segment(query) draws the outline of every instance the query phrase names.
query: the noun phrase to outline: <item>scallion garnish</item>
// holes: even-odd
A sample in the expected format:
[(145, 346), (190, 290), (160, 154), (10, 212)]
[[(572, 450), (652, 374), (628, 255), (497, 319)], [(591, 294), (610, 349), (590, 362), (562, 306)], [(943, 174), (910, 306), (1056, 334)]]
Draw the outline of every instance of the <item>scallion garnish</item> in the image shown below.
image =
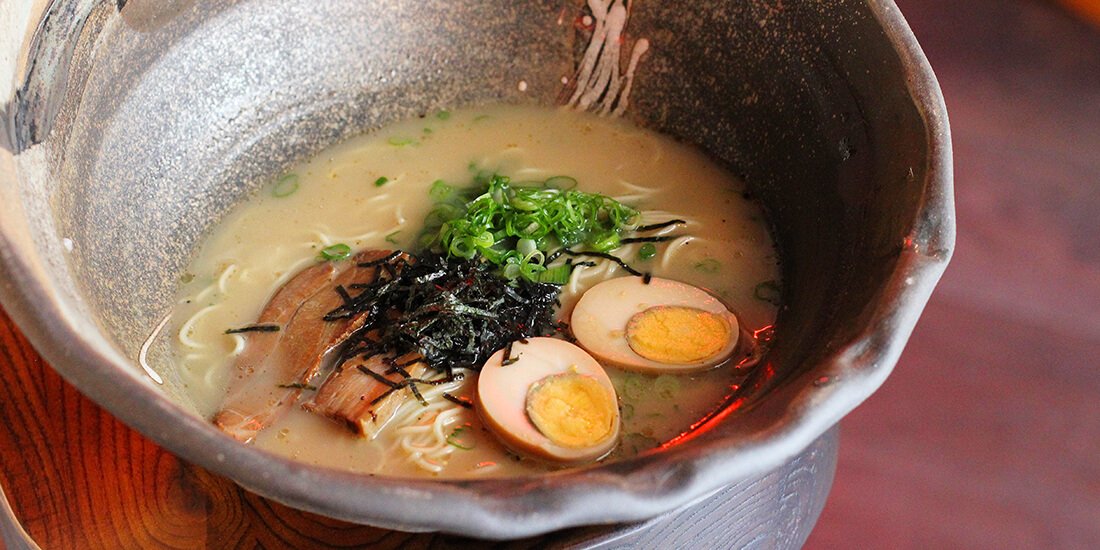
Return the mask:
[(326, 247), (320, 251), (318, 259), (322, 261), (330, 261), (345, 260), (351, 256), (351, 248), (347, 245), (342, 243), (338, 243), (333, 245)]
[(708, 258), (693, 264), (696, 270), (706, 273), (717, 273), (721, 268), (721, 263), (717, 260), (712, 258)]
[(283, 198), (293, 194), (299, 189), (299, 176), (294, 173), (287, 173), (279, 178), (272, 189), (272, 195), (277, 198)]
[(563, 285), (569, 282), (569, 281), (574, 265), (568, 263), (552, 267), (540, 272), (535, 275), (535, 282), (548, 283)]
[(648, 260), (652, 258), (656, 255), (656, 248), (654, 244), (650, 243), (647, 243), (639, 248), (638, 256), (640, 260)]
[(461, 450), (471, 450), (475, 448), (475, 444), (470, 436), (465, 435), (468, 430), (466, 427), (456, 427), (446, 439), (446, 443)]
[(451, 200), (455, 189), (448, 185), (442, 180), (435, 180), (432, 185), (429, 191), (429, 195), (435, 202), (440, 203)]
[(623, 394), (629, 399), (638, 400), (643, 398), (647, 392), (647, 386), (646, 379), (639, 375), (629, 375), (623, 384)]
[(375, 180), (374, 184), (376, 187), (380, 187), (384, 185), (389, 182), (388, 178), (384, 176), (382, 176)]
[(638, 211), (607, 196), (574, 190), (576, 179), (566, 176), (556, 176), (532, 185), (514, 185), (508, 177), (482, 171), (477, 174), (473, 187), (459, 191), (440, 180), (433, 183), (430, 193), (436, 204), (425, 220), (425, 231), (419, 241), (422, 247), (464, 259), (480, 258), (498, 267), (505, 278), (562, 284), (567, 281), (571, 266), (548, 267), (550, 251), (566, 247), (580, 246), (599, 253), (606, 253), (622, 245), (621, 233), (635, 228)]
[(671, 399), (676, 396), (680, 389), (680, 383), (677, 377), (665, 374), (662, 374), (655, 379), (653, 388), (658, 397), (665, 399)]

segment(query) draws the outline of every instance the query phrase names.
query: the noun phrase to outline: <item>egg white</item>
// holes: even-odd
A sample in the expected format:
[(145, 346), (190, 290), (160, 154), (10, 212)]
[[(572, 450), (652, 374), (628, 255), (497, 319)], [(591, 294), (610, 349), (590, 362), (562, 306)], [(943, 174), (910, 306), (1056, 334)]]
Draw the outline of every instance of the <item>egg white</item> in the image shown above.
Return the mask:
[[(614, 386), (599, 363), (581, 348), (559, 339), (540, 337), (528, 339), (527, 343), (516, 342), (512, 347), (511, 356), (517, 360), (510, 365), (503, 365), (505, 350), (499, 350), (487, 360), (479, 375), (476, 393), (476, 408), (483, 422), (505, 446), (518, 453), (561, 463), (578, 463), (596, 460), (608, 454), (618, 441), (620, 422)], [(540, 432), (527, 416), (526, 403), (529, 387), (547, 377), (571, 372), (591, 377), (609, 392), (612, 403), (616, 403), (612, 434), (589, 448), (569, 448), (556, 444)]]
[[(652, 278), (647, 285), (641, 277), (620, 277), (599, 283), (584, 293), (576, 305), (570, 319), (571, 330), (579, 345), (602, 362), (627, 370), (650, 373), (672, 373), (704, 370), (724, 363), (734, 354), (739, 338), (739, 326), (737, 318), (718, 298), (699, 288), (670, 279)], [(626, 336), (626, 327), (633, 316), (654, 306), (675, 306), (695, 308), (720, 316), (729, 323), (729, 339), (717, 354), (696, 361), (678, 364), (660, 362), (641, 356), (631, 348)]]

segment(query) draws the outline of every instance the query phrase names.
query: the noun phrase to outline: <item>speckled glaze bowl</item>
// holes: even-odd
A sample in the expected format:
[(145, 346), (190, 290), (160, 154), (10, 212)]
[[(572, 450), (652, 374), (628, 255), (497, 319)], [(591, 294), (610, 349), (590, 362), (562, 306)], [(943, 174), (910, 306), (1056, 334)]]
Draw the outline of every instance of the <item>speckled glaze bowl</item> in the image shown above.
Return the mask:
[(362, 523), (412, 530), (438, 530), (494, 538), (519, 537), (573, 525), (639, 520), (675, 508), (731, 483), (776, 467), (817, 438), (878, 388), (891, 371), (951, 253), (954, 239), (950, 143), (945, 109), (934, 76), (901, 15), (890, 0), (824, 0), (812, 2), (635, 0), (626, 34), (628, 42), (644, 36), (652, 45), (639, 66), (627, 118), (697, 146), (744, 178), (768, 210), (783, 259), (785, 295), (772, 351), (722, 411), (680, 445), (633, 459), (532, 478), (469, 481), (401, 480), (350, 474), (299, 464), (235, 442), (194, 413), (176, 375), (163, 371), (164, 386), (152, 382), (135, 360), (142, 343), (171, 306), (177, 277), (207, 229), (266, 179), (335, 141), (429, 109), (492, 102), (558, 103), (564, 78), (572, 77), (591, 32), (584, 26), (585, 5), (574, 0), (254, 1), (55, 0), (3, 6), (0, 80), (0, 300), (37, 348), (66, 379), (122, 420), (186, 459), (232, 478), (251, 490), (303, 509)]

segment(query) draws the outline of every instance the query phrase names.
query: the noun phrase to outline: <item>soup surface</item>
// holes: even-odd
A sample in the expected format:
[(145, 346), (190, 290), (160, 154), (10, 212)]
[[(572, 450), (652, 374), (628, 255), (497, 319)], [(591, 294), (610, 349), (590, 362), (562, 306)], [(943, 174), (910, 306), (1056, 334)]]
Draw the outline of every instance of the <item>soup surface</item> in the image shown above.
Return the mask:
[[(174, 357), (187, 388), (202, 413), (213, 416), (223, 401), (235, 357), (248, 345), (248, 334), (226, 334), (226, 329), (253, 324), (269, 297), (296, 273), (320, 261), (320, 251), (344, 243), (351, 249), (414, 249), (425, 218), (434, 205), (429, 191), (438, 179), (456, 187), (469, 186), (477, 174), (488, 171), (510, 177), (514, 182), (539, 181), (564, 174), (576, 180), (578, 190), (607, 195), (641, 211), (641, 225), (680, 219), (686, 222), (653, 232), (669, 239), (650, 245), (651, 258), (640, 243), (625, 244), (612, 252), (639, 270), (699, 287), (720, 298), (750, 333), (774, 323), (778, 293), (777, 256), (759, 208), (743, 196), (743, 184), (694, 149), (617, 120), (557, 109), (514, 106), (494, 106), (450, 112), (442, 111), (391, 125), (332, 147), (292, 169), (226, 218), (211, 234), (184, 275), (173, 317)], [(517, 475), (556, 467), (510, 453), (482, 425), (476, 412), (441, 398), (442, 391), (470, 398), (478, 376), (474, 371), (461, 381), (426, 390), (427, 408), (414, 400), (402, 405), (397, 417), (374, 439), (354, 437), (344, 426), (295, 406), (257, 436), (254, 445), (305, 462), (362, 472), (402, 476), (434, 475), (452, 477)], [(621, 423), (620, 438), (609, 458), (632, 456), (670, 440), (717, 407), (744, 373), (727, 364), (701, 373), (652, 375), (626, 372), (604, 364), (617, 392)], [(565, 321), (584, 291), (601, 281), (628, 275), (613, 262), (597, 259), (595, 266), (575, 269), (562, 290), (558, 315)]]

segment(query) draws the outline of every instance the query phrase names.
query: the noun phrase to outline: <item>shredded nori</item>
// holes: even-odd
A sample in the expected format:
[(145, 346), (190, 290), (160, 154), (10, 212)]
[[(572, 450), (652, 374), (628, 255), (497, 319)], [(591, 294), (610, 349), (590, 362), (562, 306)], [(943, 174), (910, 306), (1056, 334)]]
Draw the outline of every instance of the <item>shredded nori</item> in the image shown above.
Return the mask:
[(620, 240), (620, 244), (643, 243), (651, 243), (666, 242), (681, 237), (681, 235), (665, 235), (665, 236), (637, 237), (624, 238)]
[(567, 248), (562, 248), (557, 251), (547, 258), (547, 263), (563, 254), (573, 257), (596, 257), (609, 260), (616, 263), (627, 272), (635, 276), (642, 277), (643, 273), (633, 268), (620, 258), (609, 253), (590, 251), (574, 251)]
[(518, 357), (512, 357), (513, 346), (515, 342), (510, 342), (506, 345), (501, 365), (506, 366), (516, 363), (518, 361)]
[[(363, 317), (363, 323), (348, 339), (337, 361), (338, 366), (355, 357), (369, 357), (382, 353), (398, 357), (414, 353), (431, 368), (454, 377), (453, 370), (459, 368), (479, 369), (491, 354), (517, 340), (556, 333), (560, 328), (552, 316), (560, 290), (560, 285), (533, 282), (521, 279), (510, 281), (500, 276), (494, 266), (477, 260), (471, 261), (430, 253), (414, 256), (395, 253), (384, 259), (359, 265), (380, 267), (373, 282), (352, 284), (340, 289), (345, 302), (324, 316), (327, 321)], [(406, 386), (413, 388), (424, 380), (409, 377), (402, 365), (390, 360), (387, 365), (394, 371), (406, 378), (397, 384), (366, 368), (359, 369), (393, 389)]]
[(442, 397), (456, 404), (468, 409), (473, 409), (473, 403), (467, 398), (457, 397), (449, 393), (443, 393)]
[(674, 225), (688, 223), (684, 220), (680, 219), (674, 219), (668, 221), (649, 225), (645, 225), (635, 228), (634, 232), (645, 232), (660, 229)]
[(388, 386), (387, 390), (373, 399), (369, 404), (373, 406), (397, 390), (408, 387), (421, 404), (427, 406), (427, 402), (416, 387), (417, 384), (434, 385), (439, 385), (461, 380), (465, 377), (462, 373), (456, 373), (448, 369), (444, 377), (431, 380), (413, 377), (404, 369), (394, 363), (387, 374), (398, 373), (405, 377), (399, 382), (394, 382), (362, 365), (358, 366), (358, 370)]
[(225, 330), (225, 334), (234, 334), (252, 332), (277, 332), (282, 328), (278, 325), (274, 324), (254, 324), (236, 328)]

